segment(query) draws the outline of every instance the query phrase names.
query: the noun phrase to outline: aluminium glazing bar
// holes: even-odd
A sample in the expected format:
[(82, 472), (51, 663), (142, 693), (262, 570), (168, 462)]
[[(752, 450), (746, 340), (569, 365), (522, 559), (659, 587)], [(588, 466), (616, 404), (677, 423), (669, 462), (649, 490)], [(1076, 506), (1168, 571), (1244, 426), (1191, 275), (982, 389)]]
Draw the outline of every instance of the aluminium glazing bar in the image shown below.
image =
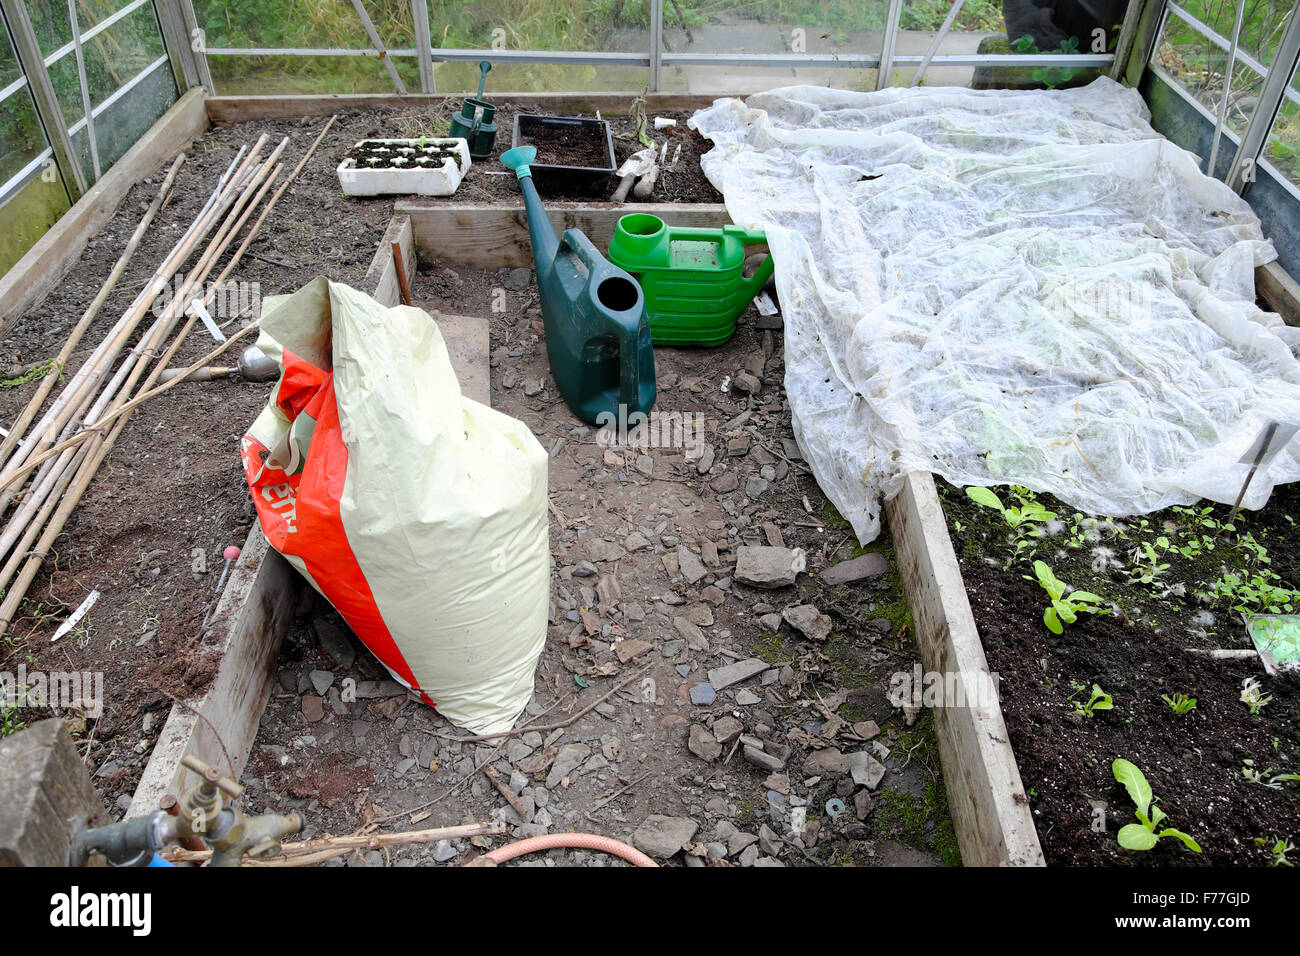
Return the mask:
[(414, 41), (417, 45), (421, 83), (421, 91), (426, 94), (436, 93), (436, 84), (431, 49), (431, 31), (426, 0), (411, 0)]
[(649, 91), (658, 92), (661, 87), (661, 78), (663, 35), (663, 8), (664, 0), (651, 0), (650, 17), (650, 48), (649, 52), (650, 64), (650, 70)]
[(950, 10), (924, 55), (920, 64), (915, 72), (909, 85), (913, 87), (918, 87), (926, 70), (939, 48), (964, 4), (964, 0), (955, 0)]
[(93, 118), (92, 105), (88, 85), (76, 6), (77, 0), (67, 0), (70, 27), (72, 32), (75, 58), (88, 140), (88, 147), (92, 162), (92, 169), (95, 181), (99, 180), (102, 173)]
[[(160, 57), (125, 83), (98, 106), (93, 109), (91, 115), (97, 118), (137, 86), (147, 77), (155, 72), (161, 67), (169, 63), (169, 58), (165, 55)], [(70, 135), (74, 135), (87, 124), (84, 117), (68, 127)]]
[(407, 95), (407, 90), (397, 71), (395, 64), (389, 56), (384, 44), (364, 6), (361, 0), (350, 0), (373, 46), (388, 72), (398, 94)]
[(889, 0), (888, 8), (879, 66), (877, 72), (876, 89), (881, 90), (890, 85), (890, 76), (895, 60), (895, 50), (900, 24), (903, 0)]
[(1226, 123), (1233, 73), (1237, 58), (1241, 25), (1244, 18), (1245, 0), (1237, 0), (1231, 42), (1227, 64), (1224, 74), (1223, 84), (1208, 163), (1206, 170), (1207, 175), (1214, 176), (1222, 131)]

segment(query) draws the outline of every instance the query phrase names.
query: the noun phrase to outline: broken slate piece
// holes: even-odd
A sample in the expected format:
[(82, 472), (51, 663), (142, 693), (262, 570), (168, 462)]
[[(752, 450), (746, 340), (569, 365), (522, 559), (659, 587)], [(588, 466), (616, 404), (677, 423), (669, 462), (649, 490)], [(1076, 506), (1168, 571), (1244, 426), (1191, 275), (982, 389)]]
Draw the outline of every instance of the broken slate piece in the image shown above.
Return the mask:
[(743, 748), (743, 754), (746, 761), (756, 766), (771, 772), (781, 771), (784, 767), (784, 761), (774, 755), (746, 744)]
[(702, 579), (707, 573), (701, 559), (683, 544), (679, 544), (677, 551), (678, 565), (680, 571), (689, 584), (693, 584)]
[(591, 754), (591, 749), (587, 744), (575, 743), (561, 747), (551, 767), (545, 782), (547, 788), (552, 789), (559, 785), (561, 781), (587, 759)]
[(885, 774), (886, 767), (865, 751), (861, 751), (847, 755), (848, 767), (854, 781), (858, 785), (873, 789), (878, 785)]
[(690, 688), (689, 695), (691, 702), (698, 706), (706, 706), (712, 704), (716, 698), (716, 692), (714, 688), (707, 683), (699, 683)]
[(798, 548), (792, 549), (742, 545), (737, 549), (737, 562), (734, 577), (741, 583), (760, 588), (776, 588), (792, 585), (798, 574), (806, 569), (806, 556), (804, 551)]
[(721, 754), (722, 746), (710, 732), (699, 724), (694, 724), (690, 727), (688, 746), (692, 753), (706, 761), (711, 762), (717, 759)]
[(650, 856), (661, 859), (667, 859), (673, 856), (688, 842), (692, 839), (699, 825), (689, 818), (664, 816), (660, 814), (652, 814), (646, 818), (633, 834), (631, 838), (632, 844)]
[(650, 642), (639, 639), (630, 639), (619, 642), (615, 647), (615, 652), (620, 661), (625, 664), (631, 660), (651, 650), (653, 646)]
[(751, 706), (760, 703), (761, 699), (758, 695), (746, 688), (742, 688), (735, 693), (735, 703), (740, 706)]
[(886, 560), (880, 553), (870, 552), (851, 559), (840, 562), (821, 572), (819, 578), (828, 585), (840, 585), (854, 582), (882, 574), (889, 567)]
[(756, 658), (746, 659), (709, 670), (709, 681), (715, 690), (721, 690), (752, 677), (771, 667), (767, 662)]
[(786, 622), (812, 640), (823, 641), (828, 637), (833, 626), (832, 620), (820, 612), (814, 605), (806, 604), (787, 608), (783, 611), (782, 616)]
[(312, 621), (312, 628), (323, 651), (339, 666), (345, 668), (351, 668), (356, 658), (355, 650), (350, 642), (340, 629), (327, 621), (318, 618)]

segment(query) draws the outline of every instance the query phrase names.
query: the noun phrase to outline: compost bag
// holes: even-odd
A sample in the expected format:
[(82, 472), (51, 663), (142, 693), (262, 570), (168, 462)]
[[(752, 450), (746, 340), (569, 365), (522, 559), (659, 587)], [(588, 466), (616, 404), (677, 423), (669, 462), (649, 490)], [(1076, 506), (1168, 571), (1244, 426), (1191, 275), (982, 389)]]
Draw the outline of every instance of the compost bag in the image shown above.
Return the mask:
[(242, 439), (242, 460), (258, 516), (269, 542), (341, 613), (356, 634), (397, 678), (453, 722), (478, 734), (508, 730), (531, 697), (534, 671), (545, 637), (548, 614), (547, 454), (523, 423), (462, 396), (438, 326), (424, 310), (385, 306), (346, 285), (318, 278), (293, 295), (265, 299), (258, 346), (283, 369), (264, 409)]

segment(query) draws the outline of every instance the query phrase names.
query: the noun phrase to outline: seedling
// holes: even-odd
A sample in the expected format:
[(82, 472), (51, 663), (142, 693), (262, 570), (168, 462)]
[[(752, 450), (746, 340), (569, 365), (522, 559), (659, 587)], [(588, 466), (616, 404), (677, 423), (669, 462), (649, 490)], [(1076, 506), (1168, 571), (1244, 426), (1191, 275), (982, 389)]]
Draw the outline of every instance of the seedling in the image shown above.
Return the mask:
[(1058, 635), (1063, 633), (1063, 625), (1075, 623), (1080, 612), (1102, 615), (1109, 613), (1107, 608), (1102, 607), (1103, 599), (1099, 596), (1090, 592), (1075, 590), (1066, 595), (1069, 586), (1059, 579), (1045, 563), (1037, 559), (1034, 563), (1035, 573), (1040, 584), (1048, 593), (1052, 603), (1044, 610), (1044, 622), (1049, 631)]
[(1174, 837), (1180, 840), (1192, 851), (1198, 853), (1202, 852), (1200, 846), (1188, 834), (1171, 827), (1160, 828), (1167, 815), (1156, 804), (1159, 799), (1154, 797), (1150, 785), (1138, 767), (1123, 758), (1113, 761), (1112, 771), (1116, 780), (1124, 785), (1135, 805), (1139, 824), (1128, 824), (1121, 828), (1118, 834), (1118, 843), (1126, 849), (1146, 851), (1154, 848), (1158, 841), (1165, 837)]
[[(1094, 711), (1113, 709), (1113, 702), (1111, 696), (1102, 691), (1098, 684), (1094, 683), (1091, 688), (1091, 696), (1086, 703), (1072, 698), (1076, 714), (1090, 718), (1094, 717)], [(1083, 690), (1083, 684), (1073, 684), (1077, 692)]]
[[(1160, 557), (1150, 542), (1142, 542), (1140, 551), (1134, 551), (1135, 566), (1131, 574), (1132, 580), (1139, 583), (1151, 584), (1169, 568), (1169, 563), (1160, 561)], [(1167, 543), (1166, 537), (1160, 539)]]
[(1263, 771), (1259, 771), (1255, 768), (1253, 759), (1245, 759), (1243, 763), (1242, 772), (1243, 776), (1248, 782), (1258, 784), (1270, 789), (1279, 790), (1287, 783), (1300, 782), (1300, 774), (1284, 772), (1275, 774), (1272, 767), (1267, 768)]
[[(1268, 848), (1273, 857), (1272, 865), (1276, 867), (1280, 866), (1293, 867), (1294, 863), (1288, 859), (1287, 854), (1296, 848), (1294, 844), (1288, 840), (1275, 836), (1273, 845)], [(1256, 845), (1262, 848), (1268, 845), (1267, 838), (1260, 837), (1255, 839)]]
[(1240, 695), (1240, 700), (1249, 708), (1251, 715), (1257, 715), (1272, 701), (1272, 697), (1263, 693), (1262, 686), (1257, 678), (1246, 678), (1243, 682), (1243, 688)]
[(1177, 693), (1171, 696), (1166, 694), (1161, 695), (1162, 699), (1170, 708), (1175, 714), (1185, 714), (1195, 709), (1197, 704), (1197, 699), (1188, 697), (1185, 693)]
[(1040, 504), (1035, 501), (1022, 498), (1021, 506), (1005, 507), (998, 496), (988, 488), (977, 486), (966, 487), (966, 494), (979, 505), (998, 511), (1010, 527), (1015, 529), (1028, 522), (1046, 522), (1056, 518), (1056, 514), (1047, 510)]

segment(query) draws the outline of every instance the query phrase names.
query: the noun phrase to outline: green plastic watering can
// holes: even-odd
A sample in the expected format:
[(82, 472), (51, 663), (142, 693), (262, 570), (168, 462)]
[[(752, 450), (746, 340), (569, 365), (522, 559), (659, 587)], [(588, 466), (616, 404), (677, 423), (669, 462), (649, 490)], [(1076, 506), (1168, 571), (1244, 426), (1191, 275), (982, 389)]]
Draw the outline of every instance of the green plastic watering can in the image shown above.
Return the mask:
[(602, 425), (624, 421), (633, 413), (648, 413), (655, 403), (656, 385), (651, 332), (642, 289), (630, 274), (608, 262), (580, 229), (568, 229), (558, 240), (540, 201), (529, 166), (537, 154), (534, 146), (520, 146), (502, 153), (501, 162), (516, 172), (524, 198), (538, 284), (540, 290), (548, 358), (553, 378), (570, 409), (587, 423)]
[(773, 274), (774, 265), (770, 253), (751, 277), (744, 277), (745, 246), (766, 243), (765, 233), (730, 225), (717, 229), (670, 226), (657, 216), (638, 213), (620, 217), (609, 247), (609, 259), (638, 278), (646, 298), (653, 341), (658, 346), (715, 346), (725, 343), (734, 333), (736, 319)]

